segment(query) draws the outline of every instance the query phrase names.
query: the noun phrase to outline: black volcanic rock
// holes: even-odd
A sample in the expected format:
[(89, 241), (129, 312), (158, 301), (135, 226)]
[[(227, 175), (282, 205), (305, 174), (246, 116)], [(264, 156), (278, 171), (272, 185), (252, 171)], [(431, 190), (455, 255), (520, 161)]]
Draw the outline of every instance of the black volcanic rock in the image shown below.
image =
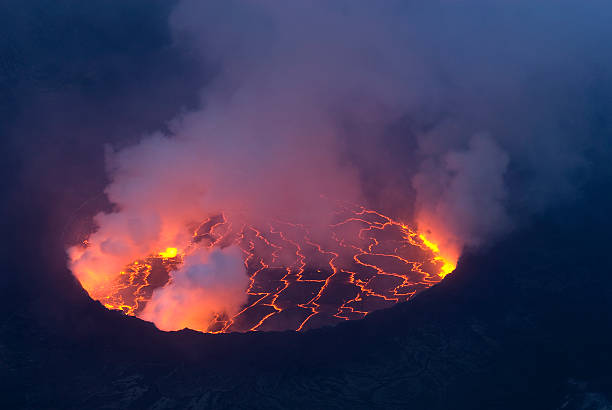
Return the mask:
[[(165, 333), (138, 319), (107, 310), (87, 297), (76, 285), (48, 306), (49, 296), (29, 297), (30, 304), (6, 306), (0, 329), (3, 399), (11, 408), (386, 408), (448, 409), (497, 408), (607, 408), (612, 390), (611, 376), (612, 316), (609, 299), (612, 294), (612, 280), (605, 262), (611, 227), (604, 202), (585, 215), (579, 206), (556, 211), (490, 248), (463, 257), (455, 273), (409, 302), (370, 314), (364, 319), (301, 333), (285, 332), (210, 335), (187, 330)], [(58, 269), (57, 276), (70, 275), (62, 266), (62, 256), (39, 269)]]

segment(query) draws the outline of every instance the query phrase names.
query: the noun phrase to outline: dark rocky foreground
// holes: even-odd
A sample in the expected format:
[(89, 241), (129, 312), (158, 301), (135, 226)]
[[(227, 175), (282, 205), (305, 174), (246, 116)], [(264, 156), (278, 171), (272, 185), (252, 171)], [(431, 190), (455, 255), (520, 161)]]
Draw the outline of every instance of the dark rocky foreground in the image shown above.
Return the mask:
[(262, 408), (506, 409), (610, 409), (612, 396), (612, 279), (608, 260), (611, 223), (606, 202), (597, 198), (587, 213), (583, 204), (550, 213), (490, 248), (464, 256), (454, 274), (410, 302), (370, 314), (366, 319), (297, 334), (293, 332), (208, 335), (186, 330), (173, 333), (158, 332), (151, 324), (107, 310), (87, 297), (65, 270), (60, 246), (50, 246), (44, 267), (41, 257), (22, 261), (15, 271), (56, 270), (53, 279), (34, 280), (36, 274), (23, 273), (21, 282), (13, 283), (3, 300), (4, 308), (0, 326), (0, 359), (3, 408)]

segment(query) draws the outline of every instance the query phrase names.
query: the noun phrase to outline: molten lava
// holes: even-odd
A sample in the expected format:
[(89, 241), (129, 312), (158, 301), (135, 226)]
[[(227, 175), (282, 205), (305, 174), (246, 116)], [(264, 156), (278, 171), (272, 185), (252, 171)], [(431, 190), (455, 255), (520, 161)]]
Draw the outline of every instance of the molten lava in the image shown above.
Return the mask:
[(166, 250), (159, 253), (159, 256), (163, 258), (172, 258), (176, 257), (178, 253), (178, 249), (176, 248), (167, 248)]
[(441, 262), (442, 266), (440, 270), (439, 275), (443, 278), (454, 270), (456, 266), (456, 262), (457, 258), (449, 256), (440, 256), (440, 250), (438, 245), (428, 240), (424, 234), (419, 234), (419, 238), (426, 247), (428, 248), (436, 255), (434, 259)]
[(343, 207), (336, 215), (335, 221), (324, 230), (314, 231), (306, 226), (286, 222), (274, 221), (264, 228), (248, 226), (235, 227), (221, 215), (208, 218), (195, 229), (190, 249), (169, 248), (132, 263), (119, 273), (111, 285), (106, 284), (94, 289), (85, 287), (89, 294), (110, 309), (122, 310), (125, 314), (139, 316), (154, 291), (169, 282), (173, 271), (181, 265), (183, 256), (198, 247), (221, 248), (236, 244), (243, 250), (244, 264), (251, 283), (246, 291), (249, 300), (237, 314), (230, 316), (220, 311), (202, 331), (215, 333), (239, 331), (274, 330), (305, 330), (348, 320), (362, 318), (371, 312), (409, 299), (419, 292), (432, 286), (454, 270), (456, 261), (441, 253), (440, 249), (424, 235), (412, 230), (407, 226), (377, 212), (357, 207)]

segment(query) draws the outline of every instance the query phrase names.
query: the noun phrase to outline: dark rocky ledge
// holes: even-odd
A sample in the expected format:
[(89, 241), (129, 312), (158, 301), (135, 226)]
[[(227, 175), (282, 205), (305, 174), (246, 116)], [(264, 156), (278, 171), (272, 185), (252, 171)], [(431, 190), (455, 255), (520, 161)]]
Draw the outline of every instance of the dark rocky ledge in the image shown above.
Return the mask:
[(105, 309), (98, 303), (91, 301), (65, 271), (63, 257), (37, 266), (38, 259), (23, 262), (16, 270), (56, 269), (55, 283), (43, 291), (44, 281), (17, 289), (2, 300), (5, 306), (0, 328), (0, 359), (4, 400), (8, 407), (43, 408), (325, 408), (446, 409), (469, 408), (606, 409), (610, 407), (612, 348), (612, 277), (608, 263), (611, 223), (604, 202), (592, 208), (590, 214), (577, 214), (576, 208), (564, 208), (532, 222), (528, 228), (516, 232), (493, 246), (463, 257), (455, 273), (436, 286), (407, 303), (369, 314), (365, 319), (301, 333), (285, 332), (210, 335), (188, 330), (167, 333), (156, 330), (152, 324)]

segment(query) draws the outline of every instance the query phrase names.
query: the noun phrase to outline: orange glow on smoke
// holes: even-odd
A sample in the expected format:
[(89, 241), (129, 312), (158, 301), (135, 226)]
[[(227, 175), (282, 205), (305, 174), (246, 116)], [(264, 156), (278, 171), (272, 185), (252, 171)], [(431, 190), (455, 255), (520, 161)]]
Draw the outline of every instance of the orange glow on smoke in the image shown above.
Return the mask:
[(191, 242), (183, 251), (173, 246), (130, 263), (111, 280), (97, 281), (95, 273), (88, 270), (88, 275), (79, 279), (92, 298), (97, 299), (107, 308), (121, 310), (126, 314), (141, 317), (155, 290), (172, 283), (172, 275), (196, 249), (222, 249), (235, 245), (243, 255), (243, 262), (248, 278), (244, 305), (232, 312), (217, 311), (211, 318), (202, 317), (198, 307), (217, 296), (200, 297), (197, 290), (188, 295), (188, 301), (178, 312), (187, 307), (183, 317), (170, 320), (175, 314), (163, 315), (165, 323), (155, 323), (164, 330), (179, 329), (187, 325), (204, 332), (216, 333), (237, 331), (280, 330), (290, 329), (300, 331), (353, 319), (359, 319), (376, 310), (409, 300), (418, 293), (436, 284), (455, 269), (458, 255), (442, 247), (433, 235), (421, 233), (376, 211), (354, 206), (341, 206), (332, 224), (322, 233), (303, 225), (274, 221), (262, 228), (247, 225), (235, 226), (222, 215), (208, 217), (193, 230)]

